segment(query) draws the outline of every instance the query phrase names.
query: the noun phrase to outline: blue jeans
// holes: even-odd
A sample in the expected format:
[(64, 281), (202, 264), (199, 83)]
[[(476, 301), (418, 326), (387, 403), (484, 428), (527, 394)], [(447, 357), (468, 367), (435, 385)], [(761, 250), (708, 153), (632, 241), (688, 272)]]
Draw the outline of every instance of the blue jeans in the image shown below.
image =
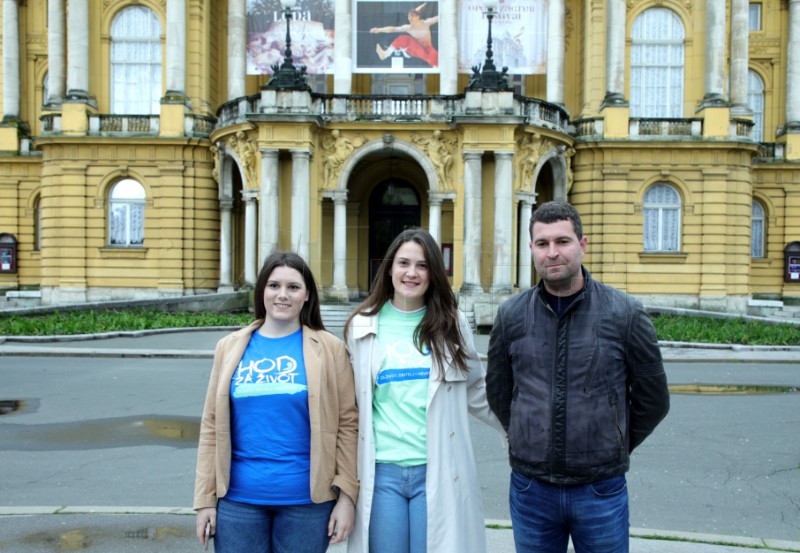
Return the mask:
[(369, 530), (369, 553), (425, 553), (427, 541), (426, 470), (426, 464), (408, 467), (387, 463), (376, 463), (375, 478)]
[(313, 504), (268, 506), (243, 503), (222, 498), (218, 501), (216, 534), (214, 538), (214, 552), (222, 553), (323, 553), (327, 550), (330, 539), (327, 534), (327, 526), (336, 501)]
[(628, 496), (625, 476), (620, 476), (584, 485), (561, 486), (546, 483), (512, 472), (510, 487), (510, 507), (513, 530), (517, 553), (566, 553), (570, 536), (576, 553), (629, 553), (629, 521)]

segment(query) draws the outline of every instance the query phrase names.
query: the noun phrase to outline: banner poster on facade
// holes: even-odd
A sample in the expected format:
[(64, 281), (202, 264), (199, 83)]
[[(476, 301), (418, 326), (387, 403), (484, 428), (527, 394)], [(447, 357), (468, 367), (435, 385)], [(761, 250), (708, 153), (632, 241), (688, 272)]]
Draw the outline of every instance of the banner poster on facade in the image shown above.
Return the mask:
[[(308, 74), (318, 74), (333, 73), (335, 0), (298, 0), (296, 8), (292, 12), (290, 31), (292, 58), (295, 65), (306, 65)], [(286, 46), (286, 22), (280, 0), (247, 0), (247, 74), (273, 74), (272, 65), (283, 63)]]
[(438, 27), (439, 5), (438, 1), (416, 2), (373, 0), (354, 0), (353, 6), (354, 22), (354, 73), (432, 73), (438, 71)]
[[(492, 22), (492, 48), (494, 65), (498, 68), (507, 67), (510, 74), (544, 74), (546, 70), (547, 20), (547, 0), (499, 0)], [(459, 4), (459, 35), (458, 40), (459, 62), (459, 73), (472, 73), (472, 67), (481, 65), (485, 62), (488, 25), (482, 0), (462, 0)]]

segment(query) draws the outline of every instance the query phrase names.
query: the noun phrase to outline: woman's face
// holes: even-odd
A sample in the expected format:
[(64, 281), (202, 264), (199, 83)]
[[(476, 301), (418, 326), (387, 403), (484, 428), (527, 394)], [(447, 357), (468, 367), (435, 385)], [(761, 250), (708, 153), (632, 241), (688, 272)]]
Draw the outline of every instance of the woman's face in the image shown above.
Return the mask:
[(280, 266), (273, 269), (268, 278), (264, 292), (264, 305), (266, 313), (266, 319), (278, 322), (288, 323), (293, 322), (299, 324), (300, 313), (304, 304), (308, 299), (309, 295), (302, 274), (295, 269), (285, 266)]
[(390, 274), (394, 291), (392, 302), (396, 308), (406, 311), (413, 311), (425, 305), (425, 294), (429, 286), (429, 268), (422, 246), (413, 241), (407, 241), (400, 246), (394, 257)]

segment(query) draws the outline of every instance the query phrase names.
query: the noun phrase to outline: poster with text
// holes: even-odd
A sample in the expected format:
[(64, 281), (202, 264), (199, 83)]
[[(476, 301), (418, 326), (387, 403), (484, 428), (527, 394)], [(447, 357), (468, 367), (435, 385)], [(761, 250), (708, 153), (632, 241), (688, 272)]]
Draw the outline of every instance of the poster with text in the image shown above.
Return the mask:
[[(298, 0), (296, 8), (292, 12), (290, 31), (292, 58), (294, 64), (307, 66), (307, 74), (318, 74), (333, 73), (334, 39), (334, 20), (335, 0)], [(283, 63), (286, 47), (286, 22), (280, 0), (247, 0), (247, 74), (273, 74), (272, 65)]]
[[(509, 74), (544, 74), (546, 70), (547, 20), (547, 0), (500, 0), (492, 21), (492, 48), (494, 65), (499, 69), (507, 66)], [(482, 0), (461, 0), (459, 10), (459, 35), (458, 39), (459, 59), (459, 73), (472, 73), (472, 67), (481, 65), (485, 62), (488, 30), (488, 22)]]
[(430, 73), (438, 71), (438, 32), (439, 8), (438, 1), (414, 2), (375, 0), (355, 0), (353, 5), (354, 25), (354, 73)]

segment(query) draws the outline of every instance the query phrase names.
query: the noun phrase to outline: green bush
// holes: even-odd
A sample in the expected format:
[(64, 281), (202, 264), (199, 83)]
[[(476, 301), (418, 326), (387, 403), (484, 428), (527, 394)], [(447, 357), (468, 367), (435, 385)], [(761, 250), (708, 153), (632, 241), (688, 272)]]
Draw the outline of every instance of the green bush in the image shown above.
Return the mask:
[[(39, 316), (18, 316), (0, 317), (0, 336), (35, 336), (68, 335), (166, 328), (243, 326), (254, 320), (251, 313), (234, 313), (190, 312), (170, 313), (154, 310), (134, 309), (126, 310), (60, 312)], [(800, 326), (787, 323), (770, 323), (740, 319), (722, 319), (666, 315), (656, 315), (653, 319), (660, 340), (666, 341), (752, 345), (800, 345)]]

